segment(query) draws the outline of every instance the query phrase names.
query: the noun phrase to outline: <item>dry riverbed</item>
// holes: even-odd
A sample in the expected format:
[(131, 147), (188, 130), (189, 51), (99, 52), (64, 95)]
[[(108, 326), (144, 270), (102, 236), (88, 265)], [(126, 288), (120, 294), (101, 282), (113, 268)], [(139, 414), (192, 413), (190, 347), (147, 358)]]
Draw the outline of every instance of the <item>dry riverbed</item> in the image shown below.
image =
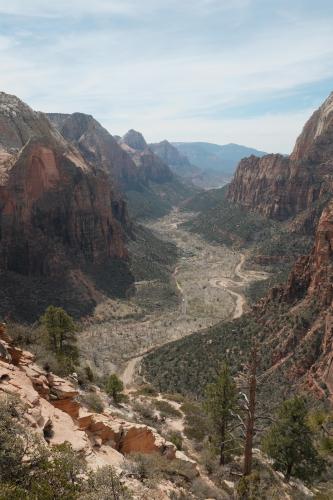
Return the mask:
[[(242, 292), (249, 282), (266, 278), (265, 273), (243, 271), (244, 255), (221, 245), (210, 244), (198, 236), (179, 227), (182, 222), (189, 219), (193, 215), (175, 210), (167, 216), (149, 225), (150, 229), (154, 230), (159, 237), (171, 241), (177, 245), (181, 254), (172, 278), (175, 289), (178, 294), (178, 304), (165, 308), (142, 311), (135, 296), (126, 301), (109, 301), (104, 307), (113, 311), (112, 317), (87, 326), (80, 335), (80, 348), (84, 357), (89, 360), (93, 368), (102, 373), (116, 371), (122, 375), (125, 385), (130, 387), (142, 355), (168, 342), (178, 339), (223, 320), (239, 317), (246, 306), (245, 300)], [(147, 293), (153, 292), (156, 283), (139, 282), (137, 288), (142, 294), (142, 287), (146, 288)], [(103, 304), (97, 307), (99, 316), (103, 319)]]

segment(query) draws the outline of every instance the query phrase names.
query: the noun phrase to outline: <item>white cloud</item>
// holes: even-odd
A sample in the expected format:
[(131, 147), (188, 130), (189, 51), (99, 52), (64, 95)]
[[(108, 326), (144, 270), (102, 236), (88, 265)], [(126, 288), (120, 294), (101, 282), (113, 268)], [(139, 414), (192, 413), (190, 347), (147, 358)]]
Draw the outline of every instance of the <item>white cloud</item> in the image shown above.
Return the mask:
[[(262, 101), (268, 102), (277, 96), (297, 94), (297, 89), (333, 77), (333, 33), (329, 16), (316, 19), (304, 17), (282, 24), (274, 22), (254, 25), (244, 24), (234, 36), (233, 30), (227, 31), (230, 10), (237, 13), (233, 18), (238, 22), (256, 0), (219, 1), (215, 0), (171, 0), (164, 11), (166, 16), (173, 12), (174, 23), (155, 12), (165, 8), (165, 2), (148, 0), (138, 3), (133, 0), (89, 2), (85, 0), (60, 0), (56, 2), (12, 0), (10, 3), (0, 0), (0, 12), (33, 16), (50, 16), (52, 30), (41, 28), (43, 21), (32, 26), (28, 23), (13, 24), (13, 34), (0, 36), (0, 88), (18, 95), (35, 108), (50, 111), (81, 111), (93, 114), (114, 132), (124, 132), (126, 128), (135, 127), (141, 129), (150, 140), (169, 138), (175, 140), (209, 140), (217, 142), (241, 142), (263, 149), (289, 151), (310, 109), (303, 112), (265, 115), (249, 119), (230, 119), (231, 109)], [(100, 23), (77, 25), (72, 23), (66, 24), (52, 18), (67, 15), (78, 17), (88, 14), (98, 14)], [(102, 23), (106, 14), (122, 15), (129, 22)], [(229, 37), (218, 31), (210, 32), (209, 23), (214, 22), (214, 16), (220, 21)], [(141, 17), (142, 22), (132, 22), (135, 16)], [(184, 22), (184, 33), (181, 29), (179, 17)], [(185, 18), (176, 15), (187, 10)]]
[(143, 0), (140, 2), (136, 0), (59, 0), (55, 1), (37, 0), (0, 0), (0, 13), (10, 15), (36, 17), (61, 17), (65, 18), (69, 16), (81, 17), (87, 15), (116, 14), (124, 14), (132, 16), (139, 16), (148, 12), (168, 9), (173, 10), (184, 11), (195, 10), (201, 14), (208, 10), (211, 11), (228, 11), (243, 8), (250, 4), (251, 0), (183, 0), (180, 2), (177, 0), (170, 0), (166, 3), (160, 0)]

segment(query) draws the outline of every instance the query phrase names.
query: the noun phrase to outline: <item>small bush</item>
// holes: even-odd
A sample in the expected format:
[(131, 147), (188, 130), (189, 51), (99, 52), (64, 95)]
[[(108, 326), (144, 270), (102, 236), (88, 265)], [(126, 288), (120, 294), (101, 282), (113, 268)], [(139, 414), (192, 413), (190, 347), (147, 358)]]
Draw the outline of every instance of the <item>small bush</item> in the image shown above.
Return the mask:
[(88, 477), (88, 478), (83, 487), (83, 493), (80, 497), (80, 500), (94, 500), (98, 498), (98, 500), (128, 500), (133, 498), (129, 490), (121, 482), (114, 468), (110, 466), (106, 466), (99, 469), (95, 472), (91, 472)]
[(122, 400), (123, 402), (124, 397), (123, 390), (124, 388), (123, 383), (115, 373), (109, 376), (107, 380), (105, 385), (105, 389), (108, 394), (113, 400), (116, 405), (120, 404)]
[(201, 500), (209, 499), (210, 498), (219, 499), (223, 498), (220, 493), (218, 489), (208, 484), (201, 478), (196, 478), (193, 482), (190, 490), (196, 499)]
[(189, 483), (197, 477), (197, 473), (191, 464), (176, 459), (170, 460), (165, 457), (160, 455), (157, 453), (146, 455), (140, 453), (131, 455), (132, 463), (130, 464), (131, 472), (141, 481), (146, 479), (155, 481), (157, 480), (166, 479), (178, 483)]
[(102, 413), (104, 410), (104, 406), (103, 402), (101, 398), (98, 394), (91, 392), (81, 396), (81, 399), (82, 403), (86, 405), (90, 411), (92, 411), (96, 413)]
[(136, 395), (152, 396), (154, 397), (158, 396), (158, 392), (156, 390), (152, 385), (148, 384), (147, 384), (143, 386), (136, 392)]
[(182, 450), (183, 439), (181, 433), (177, 431), (173, 431), (167, 435), (167, 440), (174, 444), (176, 446), (177, 450)]
[(148, 404), (137, 402), (135, 402), (132, 406), (132, 408), (135, 412), (140, 414), (143, 418), (153, 420), (154, 418), (154, 413), (152, 409)]
[(177, 418), (182, 416), (182, 413), (168, 402), (163, 400), (157, 400), (153, 402), (156, 408), (160, 413), (161, 416), (171, 418)]
[(181, 394), (176, 393), (174, 394), (164, 394), (164, 398), (177, 403), (183, 403), (185, 401), (185, 397)]

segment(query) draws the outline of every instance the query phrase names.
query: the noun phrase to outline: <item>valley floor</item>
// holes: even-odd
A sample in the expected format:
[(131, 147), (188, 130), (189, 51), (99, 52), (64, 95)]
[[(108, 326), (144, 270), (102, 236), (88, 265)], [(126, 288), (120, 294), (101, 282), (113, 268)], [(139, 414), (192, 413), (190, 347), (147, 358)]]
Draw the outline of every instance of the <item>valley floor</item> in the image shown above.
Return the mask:
[(268, 275), (263, 272), (247, 271), (243, 269), (245, 259), (244, 255), (225, 246), (208, 243), (200, 237), (183, 229), (181, 225), (195, 214), (184, 213), (175, 208), (171, 213), (149, 225), (159, 238), (168, 240), (177, 245), (180, 255), (172, 277), (173, 285), (179, 301), (165, 304), (161, 302), (157, 307), (143, 306), (140, 297), (155, 294), (156, 282), (137, 282), (135, 296), (125, 301), (111, 301), (98, 307), (101, 320), (86, 326), (80, 336), (80, 348), (83, 355), (91, 364), (93, 368), (102, 373), (116, 371), (121, 374), (124, 383), (127, 388), (131, 386), (138, 369), (142, 356), (160, 346), (222, 321), (241, 316), (246, 305), (243, 291), (250, 282), (265, 279)]

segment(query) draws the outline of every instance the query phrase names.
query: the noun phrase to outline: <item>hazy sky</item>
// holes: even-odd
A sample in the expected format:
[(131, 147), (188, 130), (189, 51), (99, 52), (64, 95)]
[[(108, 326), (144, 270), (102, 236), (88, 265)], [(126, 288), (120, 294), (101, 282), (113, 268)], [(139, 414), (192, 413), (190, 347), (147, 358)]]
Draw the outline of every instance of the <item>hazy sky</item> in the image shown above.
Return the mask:
[(0, 89), (17, 95), (34, 108), (45, 111), (73, 112), (80, 111), (92, 114), (113, 134), (124, 134), (130, 127), (142, 131), (148, 141), (158, 141), (165, 138), (178, 141), (201, 140), (219, 143), (236, 142), (268, 151), (289, 152), (306, 119), (333, 89), (333, 0), (53, 0), (0, 0)]

